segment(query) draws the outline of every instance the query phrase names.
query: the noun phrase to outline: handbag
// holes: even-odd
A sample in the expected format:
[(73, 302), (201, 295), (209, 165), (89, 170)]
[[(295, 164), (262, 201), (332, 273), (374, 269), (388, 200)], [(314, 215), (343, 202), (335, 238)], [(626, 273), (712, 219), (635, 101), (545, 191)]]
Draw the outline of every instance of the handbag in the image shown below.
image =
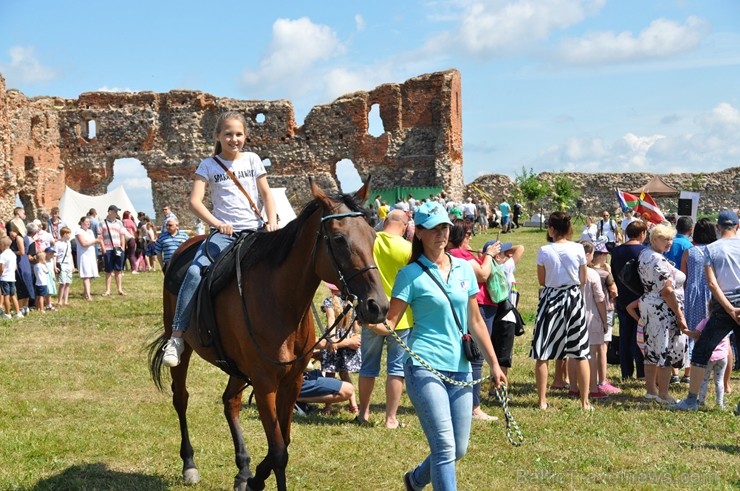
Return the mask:
[(489, 256), (486, 257), (491, 263), (491, 272), (486, 282), (486, 288), (493, 302), (500, 303), (509, 297), (510, 289), (506, 274), (502, 266), (498, 264)]
[(470, 334), (463, 331), (461, 324), (451, 300), (444, 287), (434, 275), (430, 271), (427, 267), (418, 260), (416, 262), (425, 273), (429, 275), (432, 280), (437, 284), (444, 294), (450, 304), (453, 316), (456, 323), (457, 327), (461, 334), (461, 339), (464, 356), (469, 361), (477, 361), (483, 358), (474, 340)]
[(634, 294), (641, 295), (644, 293), (644, 289), (639, 272), (639, 262), (638, 258), (633, 258), (628, 261), (619, 272), (618, 277), (621, 283)]

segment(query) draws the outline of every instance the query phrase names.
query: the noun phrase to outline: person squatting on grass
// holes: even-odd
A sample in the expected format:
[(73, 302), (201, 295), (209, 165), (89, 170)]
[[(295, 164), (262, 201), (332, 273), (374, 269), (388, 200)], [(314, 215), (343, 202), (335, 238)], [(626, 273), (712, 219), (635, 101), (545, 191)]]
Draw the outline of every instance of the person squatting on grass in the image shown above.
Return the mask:
[(571, 217), (563, 212), (554, 212), (549, 216), (547, 232), (553, 242), (540, 247), (536, 260), (538, 281), (541, 288), (530, 354), (536, 360), (535, 375), (540, 409), (547, 409), (548, 360), (568, 359), (570, 384), (577, 383), (569, 393), (580, 398), (581, 405), (584, 410), (592, 410), (588, 397), (588, 388), (590, 381), (590, 373), (589, 364), (590, 352), (583, 298), (580, 287), (587, 281), (587, 263), (583, 245), (568, 240), (572, 235)]
[[(263, 228), (267, 231), (277, 230), (276, 210), (262, 161), (255, 153), (242, 151), (246, 138), (246, 121), (243, 115), (235, 110), (219, 115), (214, 132), (215, 146), (214, 156), (205, 158), (197, 167), (189, 204), (190, 208), (197, 217), (218, 231), (209, 241), (204, 241), (197, 252), (179, 292), (172, 327), (172, 336), (164, 347), (163, 365), (170, 367), (179, 366), (181, 354), (184, 348), (183, 334), (189, 325), (195, 295), (201, 279), (201, 271), (211, 263), (204, 249), (208, 243), (210, 256), (215, 260), (235, 239), (234, 234)], [(219, 164), (217, 158), (235, 175), (260, 210), (263, 205), (267, 216), (267, 222), (252, 209), (249, 202), (239, 188)], [(207, 186), (210, 187), (213, 210), (208, 210), (204, 203)]]
[(507, 380), (499, 365), (476, 301), (478, 290), (475, 274), (468, 262), (451, 256), (445, 250), (449, 236), (451, 223), (443, 206), (435, 202), (428, 202), (419, 207), (415, 216), (416, 230), (412, 245), (412, 254), (408, 265), (399, 271), (392, 291), (388, 322), (393, 329), (409, 306), (414, 314), (414, 325), (409, 338), (409, 348), (441, 374), (461, 384), (453, 384), (423, 366), (408, 354), (404, 354), (404, 369), (406, 388), (430, 447), (430, 454), (418, 465), (404, 475), (404, 484), (407, 491), (420, 490), (430, 483), (436, 491), (457, 490), (456, 462), (466, 454), (472, 421), (473, 391), (472, 386), (464, 383), (472, 381), (470, 362), (464, 356), (460, 330), (469, 331), (491, 368), (493, 382), (497, 387)]
[[(672, 409), (697, 411), (699, 390), (708, 363), (715, 348), (726, 335), (734, 330), (736, 339), (740, 339), (740, 239), (737, 235), (739, 226), (738, 215), (730, 209), (720, 212), (717, 223), (720, 239), (706, 246), (705, 271), (708, 286), (712, 294), (711, 311), (707, 324), (695, 344), (691, 360), (692, 367), (690, 385), (687, 397), (672, 407)], [(740, 402), (735, 411), (740, 415)]]

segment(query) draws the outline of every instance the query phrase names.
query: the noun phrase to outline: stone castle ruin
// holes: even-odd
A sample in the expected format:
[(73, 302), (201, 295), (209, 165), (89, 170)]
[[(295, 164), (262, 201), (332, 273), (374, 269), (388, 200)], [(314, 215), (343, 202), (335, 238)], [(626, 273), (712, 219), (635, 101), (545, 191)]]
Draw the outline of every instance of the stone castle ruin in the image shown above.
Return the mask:
[[(461, 106), (461, 80), (459, 71), (451, 70), (418, 76), (400, 84), (388, 83), (367, 92), (359, 91), (312, 108), (301, 127), (296, 125), (293, 107), (289, 101), (251, 101), (223, 98), (196, 91), (177, 90), (166, 93), (141, 92), (133, 93), (90, 92), (73, 99), (49, 96), (28, 98), (19, 91), (7, 88), (0, 74), (0, 164), (1, 170), (0, 217), (10, 218), (18, 195), (30, 220), (56, 206), (66, 186), (87, 195), (104, 194), (113, 178), (113, 163), (120, 158), (139, 159), (151, 181), (155, 211), (169, 204), (187, 228), (194, 219), (187, 206), (194, 171), (201, 160), (213, 152), (213, 131), (218, 114), (231, 109), (243, 112), (248, 122), (246, 148), (269, 160), (268, 181), (272, 187), (284, 187), (294, 207), (300, 207), (310, 198), (307, 176), (312, 176), (322, 188), (337, 192), (336, 163), (349, 158), (362, 178), (372, 175), (371, 187), (376, 189), (399, 186), (443, 187), (453, 195), (463, 194)], [(377, 104), (385, 133), (377, 137), (368, 134), (370, 109)]]
[[(349, 158), (362, 178), (372, 175), (371, 187), (377, 189), (399, 187), (441, 187), (454, 199), (486, 196), (496, 202), (511, 195), (514, 185), (510, 177), (493, 173), (480, 177), (466, 187), (463, 183), (461, 76), (455, 69), (415, 77), (400, 84), (386, 83), (368, 92), (360, 91), (339, 97), (333, 102), (312, 108), (302, 126), (297, 126), (290, 101), (251, 101), (223, 98), (197, 91), (144, 92), (134, 93), (89, 92), (72, 99), (49, 96), (29, 98), (17, 90), (7, 88), (0, 74), (0, 188), (0, 218), (10, 219), (18, 195), (30, 220), (49, 210), (59, 202), (66, 186), (86, 195), (104, 194), (113, 179), (114, 161), (124, 158), (138, 159), (151, 181), (154, 210), (169, 204), (187, 229), (194, 219), (187, 206), (194, 171), (200, 161), (214, 150), (212, 134), (217, 116), (225, 110), (241, 110), (248, 122), (246, 148), (269, 160), (268, 179), (272, 187), (284, 187), (292, 205), (298, 209), (309, 199), (308, 175), (329, 191), (338, 191), (337, 163)], [(701, 191), (700, 211), (710, 212), (740, 204), (740, 166), (715, 173), (663, 175), (665, 181), (679, 190)], [(584, 202), (584, 214), (616, 206), (613, 189), (633, 190), (647, 182), (652, 174), (569, 173)], [(369, 112), (377, 104), (384, 131), (378, 138), (369, 133)], [(676, 198), (657, 201), (668, 211), (675, 210)], [(537, 177), (551, 182), (555, 174), (544, 172)]]

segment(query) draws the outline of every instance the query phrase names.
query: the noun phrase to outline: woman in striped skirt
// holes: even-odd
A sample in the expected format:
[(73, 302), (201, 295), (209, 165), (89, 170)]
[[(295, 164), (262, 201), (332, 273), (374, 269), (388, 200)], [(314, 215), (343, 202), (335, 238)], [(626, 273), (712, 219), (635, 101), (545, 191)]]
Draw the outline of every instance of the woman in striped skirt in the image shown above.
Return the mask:
[(537, 259), (537, 268), (538, 280), (541, 287), (530, 356), (536, 360), (535, 373), (540, 409), (547, 409), (548, 360), (568, 359), (573, 366), (576, 378), (582, 408), (588, 410), (592, 408), (588, 399), (588, 392), (590, 372), (588, 363), (589, 355), (588, 333), (585, 321), (584, 306), (580, 286), (586, 282), (587, 264), (583, 246), (568, 239), (573, 235), (570, 216), (563, 212), (555, 212), (550, 215), (548, 223), (548, 235), (553, 241), (539, 249)]

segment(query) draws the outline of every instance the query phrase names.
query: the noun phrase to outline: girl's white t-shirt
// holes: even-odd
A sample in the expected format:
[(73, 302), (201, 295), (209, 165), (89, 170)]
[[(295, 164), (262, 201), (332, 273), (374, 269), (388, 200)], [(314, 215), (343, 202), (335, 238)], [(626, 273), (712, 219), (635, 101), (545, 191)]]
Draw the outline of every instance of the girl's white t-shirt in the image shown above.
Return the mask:
[[(213, 207), (212, 213), (218, 220), (232, 225), (235, 231), (252, 230), (258, 229), (264, 222), (261, 216), (256, 215), (247, 199), (231, 178), (211, 156), (202, 161), (196, 170), (196, 174), (206, 179), (210, 187)], [(257, 154), (250, 152), (242, 152), (235, 161), (225, 160), (219, 157), (227, 169), (231, 170), (248, 193), (258, 209), (262, 212), (263, 204), (257, 186), (257, 179), (266, 173), (265, 167)]]
[(558, 287), (574, 285), (580, 285), (580, 278), (579, 273), (580, 265), (587, 265), (584, 249), (582, 245), (578, 243), (568, 241), (561, 243), (551, 243), (540, 247), (537, 257), (537, 265), (545, 267), (546, 276), (545, 281), (545, 287)]

